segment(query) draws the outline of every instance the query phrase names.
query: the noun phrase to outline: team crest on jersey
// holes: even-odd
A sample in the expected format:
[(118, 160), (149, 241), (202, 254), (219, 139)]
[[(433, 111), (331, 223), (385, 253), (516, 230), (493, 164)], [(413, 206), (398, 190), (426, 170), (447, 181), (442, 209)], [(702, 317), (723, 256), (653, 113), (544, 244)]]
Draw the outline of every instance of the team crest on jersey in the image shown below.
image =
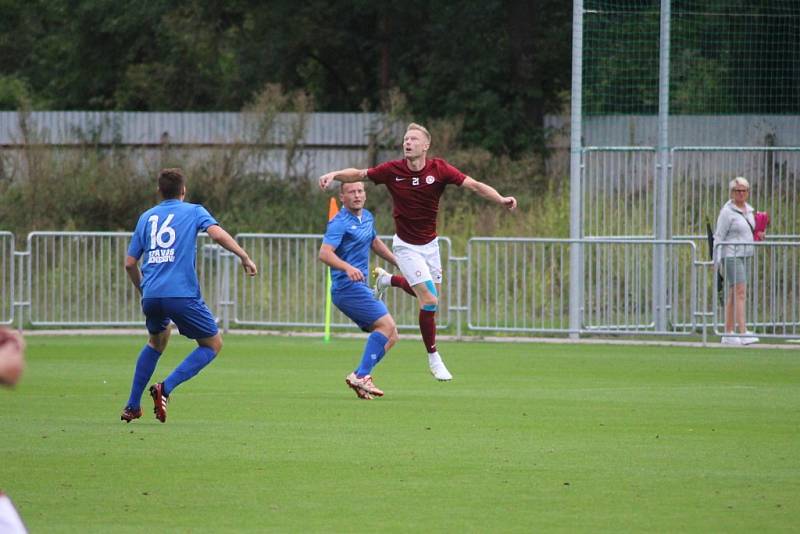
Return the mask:
[(435, 181), (435, 180), (434, 176), (430, 175), (428, 175), (425, 179), (426, 183), (429, 185), (434, 183)]

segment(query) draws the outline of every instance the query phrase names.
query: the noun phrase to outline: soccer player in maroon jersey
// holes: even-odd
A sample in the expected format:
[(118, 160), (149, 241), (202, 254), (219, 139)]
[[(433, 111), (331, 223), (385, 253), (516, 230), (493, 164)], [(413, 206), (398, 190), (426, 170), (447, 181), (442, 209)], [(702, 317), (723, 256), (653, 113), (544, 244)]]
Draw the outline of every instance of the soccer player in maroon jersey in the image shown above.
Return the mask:
[(442, 159), (426, 157), (432, 140), (427, 128), (412, 122), (407, 128), (403, 140), (404, 158), (387, 162), (369, 169), (349, 168), (325, 174), (319, 178), (319, 185), (324, 191), (334, 179), (344, 183), (367, 180), (385, 185), (393, 198), (393, 216), (397, 233), (393, 237), (393, 251), (403, 276), (390, 276), (380, 268), (376, 269), (376, 289), (381, 290), (390, 284), (404, 289), (418, 298), (420, 331), (428, 354), (430, 370), (436, 379), (445, 381), (453, 379), (436, 348), (435, 335), (435, 314), (441, 289), (442, 271), (436, 229), (439, 199), (447, 185), (463, 186), (484, 198), (512, 210), (516, 208), (517, 202), (514, 197), (501, 195), (492, 187), (468, 176)]

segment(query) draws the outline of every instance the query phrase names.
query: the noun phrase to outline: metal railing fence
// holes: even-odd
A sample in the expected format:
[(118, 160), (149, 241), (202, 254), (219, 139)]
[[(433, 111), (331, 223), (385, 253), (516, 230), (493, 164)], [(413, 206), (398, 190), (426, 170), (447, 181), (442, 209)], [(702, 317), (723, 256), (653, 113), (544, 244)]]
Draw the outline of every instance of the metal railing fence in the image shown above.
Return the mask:
[(13, 318), (15, 295), (15, 239), (12, 233), (4, 231), (0, 231), (0, 324), (12, 324)]
[(583, 150), (582, 173), (582, 201), (583, 237), (654, 236), (654, 210), (653, 193), (655, 186), (655, 168), (656, 150), (651, 147), (588, 147)]
[[(32, 232), (27, 238), (28, 250), (23, 254), (27, 262), (24, 287), (18, 288), (16, 294), (27, 296), (28, 321), (33, 326), (140, 326), (142, 322), (139, 295), (130, 282), (124, 268), (124, 261), (131, 234), (127, 232)], [(220, 255), (206, 234), (199, 234), (198, 239), (198, 273), (204, 297), (214, 311), (218, 309), (223, 299)], [(26, 318), (19, 317), (20, 322)]]
[[(718, 295), (712, 263), (692, 240), (659, 241), (637, 238), (548, 239), (544, 238), (475, 238), (468, 240), (465, 257), (453, 256), (449, 239), (440, 237), (444, 274), (439, 326), (442, 331), (499, 332), (562, 334), (686, 335), (724, 332), (724, 309), (732, 294)], [(27, 238), (27, 251), (15, 252), (12, 234), (0, 232), (0, 308), (4, 324), (15, 322), (36, 326), (142, 326), (139, 297), (127, 278), (123, 262), (131, 234), (126, 232), (33, 232)], [(223, 325), (316, 328), (323, 326), (327, 271), (318, 258), (321, 234), (242, 234), (235, 237), (259, 265), (259, 277), (243, 277), (238, 260), (203, 234), (198, 236), (197, 270), (205, 300)], [(775, 338), (800, 336), (800, 240), (756, 242), (747, 291), (747, 327), (758, 335)], [(401, 328), (417, 330), (417, 301), (397, 288), (387, 291), (387, 305)], [(578, 328), (571, 328), (569, 302), (572, 247), (580, 246), (580, 320)], [(666, 280), (664, 310), (654, 298), (654, 271), (659, 248)], [(333, 326), (357, 331), (357, 327), (335, 308)], [(655, 319), (660, 312), (667, 320), (662, 328)]]
[(512, 238), (471, 238), (467, 244), (467, 291), (468, 329), (473, 330), (484, 330), (510, 332), (568, 332), (569, 258), (569, 241), (556, 239)]
[[(539, 238), (472, 238), (468, 244), (468, 290), (469, 328), (473, 330), (543, 333), (667, 334), (686, 335), (693, 333), (696, 326), (696, 249), (694, 243), (686, 241), (658, 241), (643, 239), (603, 239), (570, 240)], [(667, 307), (668, 329), (658, 329), (654, 319), (656, 303), (653, 298), (653, 278), (652, 269), (657, 245), (665, 247), (668, 278)], [(582, 279), (578, 281), (582, 298), (580, 329), (574, 331), (569, 325), (570, 246), (582, 245)]]
[[(779, 338), (800, 336), (800, 247), (797, 241), (763, 241), (748, 245), (732, 242), (715, 243), (716, 254), (722, 246), (733, 245), (733, 255), (743, 256), (743, 264), (746, 270), (746, 280), (744, 284), (744, 309), (746, 328), (758, 336)], [(716, 279), (712, 287), (712, 296), (714, 323), (714, 333), (722, 335), (725, 331), (725, 313), (729, 306), (734, 307), (740, 297), (729, 283), (737, 280), (723, 280), (721, 289), (717, 287)]]
[[(320, 327), (324, 325), (327, 267), (317, 259), (323, 236), (319, 234), (265, 234), (245, 233), (235, 236), (241, 245), (246, 249), (260, 269), (260, 275), (253, 278), (234, 277), (234, 292), (236, 299), (235, 324), (245, 326)], [(418, 312), (416, 301), (398, 288), (386, 292), (386, 302), (399, 328), (417, 328)], [(445, 290), (440, 303), (440, 328), (447, 328), (450, 310), (448, 304), (450, 289), (449, 262), (451, 243), (447, 237), (439, 237), (443, 265)], [(353, 327), (352, 322), (334, 307), (331, 323), (333, 327)], [(391, 236), (378, 236), (390, 246)], [(383, 265), (388, 271), (392, 270), (389, 266)], [(375, 265), (373, 256), (370, 267)]]
[(135, 289), (128, 280), (124, 267), (125, 254), (131, 233), (121, 232), (32, 232), (28, 237), (28, 264), (25, 294), (29, 296), (28, 318), (32, 326), (117, 326), (141, 324), (139, 298)]

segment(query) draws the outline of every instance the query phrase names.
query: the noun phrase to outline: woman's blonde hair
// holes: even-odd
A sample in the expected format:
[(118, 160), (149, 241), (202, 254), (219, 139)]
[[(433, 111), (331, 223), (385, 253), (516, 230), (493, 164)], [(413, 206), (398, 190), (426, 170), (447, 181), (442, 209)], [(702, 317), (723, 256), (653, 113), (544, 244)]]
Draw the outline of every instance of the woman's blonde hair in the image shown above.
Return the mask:
[(730, 181), (729, 186), (729, 193), (732, 193), (733, 189), (738, 185), (742, 186), (750, 190), (750, 185), (747, 179), (743, 177), (739, 176)]

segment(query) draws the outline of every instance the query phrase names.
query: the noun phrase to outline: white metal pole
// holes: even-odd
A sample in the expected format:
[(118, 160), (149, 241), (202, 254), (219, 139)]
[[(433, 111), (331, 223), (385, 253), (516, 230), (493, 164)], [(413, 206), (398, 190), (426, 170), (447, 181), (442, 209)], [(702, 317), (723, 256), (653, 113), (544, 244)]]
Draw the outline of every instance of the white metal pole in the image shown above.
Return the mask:
[[(669, 117), (670, 18), (671, 14), (670, 0), (661, 0), (660, 25), (659, 74), (658, 140), (657, 155), (656, 183), (655, 232), (656, 240), (667, 240), (669, 228), (668, 206), (669, 176), (669, 139), (668, 135)], [(666, 245), (655, 245), (654, 256), (654, 277), (653, 281), (655, 326), (657, 331), (665, 331), (667, 326), (667, 319), (666, 250)]]
[[(582, 238), (582, 185), (581, 181), (582, 169), (582, 73), (583, 47), (583, 0), (573, 0), (572, 64), (570, 159), (570, 238), (574, 240)], [(581, 324), (583, 301), (583, 272), (582, 247), (580, 243), (573, 241), (570, 245), (569, 324), (570, 338), (578, 339)]]

